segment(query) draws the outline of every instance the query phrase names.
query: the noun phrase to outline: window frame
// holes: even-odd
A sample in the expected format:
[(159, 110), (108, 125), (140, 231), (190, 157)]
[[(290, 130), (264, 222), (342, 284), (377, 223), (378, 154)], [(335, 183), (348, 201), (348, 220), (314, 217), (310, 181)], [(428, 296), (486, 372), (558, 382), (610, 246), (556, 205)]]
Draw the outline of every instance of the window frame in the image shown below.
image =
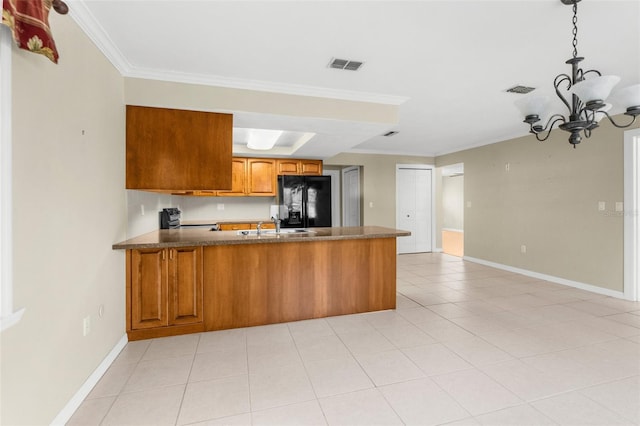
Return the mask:
[(12, 217), (12, 130), (11, 126), (12, 118), (12, 77), (11, 73), (12, 63), (12, 38), (9, 27), (0, 24), (0, 332), (18, 323), (22, 317), (25, 310), (24, 308), (14, 311), (13, 298)]

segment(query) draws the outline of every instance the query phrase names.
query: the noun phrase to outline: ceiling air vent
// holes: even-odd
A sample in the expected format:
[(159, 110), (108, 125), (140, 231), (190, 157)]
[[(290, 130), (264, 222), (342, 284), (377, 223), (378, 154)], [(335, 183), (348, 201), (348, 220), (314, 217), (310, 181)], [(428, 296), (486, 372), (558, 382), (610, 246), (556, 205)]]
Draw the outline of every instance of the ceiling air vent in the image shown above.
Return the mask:
[(518, 85), (515, 86), (510, 88), (505, 91), (509, 93), (525, 94), (529, 93), (534, 90), (535, 90), (535, 88), (526, 86)]
[(330, 62), (328, 66), (330, 68), (346, 70), (356, 71), (360, 69), (364, 62), (359, 61), (355, 61), (343, 59), (333, 58)]
[(388, 132), (383, 134), (382, 136), (389, 137), (393, 136), (399, 133), (398, 131), (390, 131)]

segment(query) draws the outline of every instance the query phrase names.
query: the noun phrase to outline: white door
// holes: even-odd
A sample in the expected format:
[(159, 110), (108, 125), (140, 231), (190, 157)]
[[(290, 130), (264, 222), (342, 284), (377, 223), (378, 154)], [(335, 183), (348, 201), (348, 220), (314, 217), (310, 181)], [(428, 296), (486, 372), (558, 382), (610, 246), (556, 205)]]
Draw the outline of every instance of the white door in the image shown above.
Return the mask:
[(432, 252), (432, 230), (433, 226), (432, 219), (432, 168), (404, 167), (399, 166), (396, 175), (397, 202), (396, 217), (397, 229), (411, 231), (411, 236), (397, 238), (397, 245), (398, 253)]
[(343, 188), (343, 204), (344, 208), (343, 221), (343, 226), (360, 226), (360, 176), (358, 167), (349, 167), (342, 170)]
[(325, 169), (322, 174), (331, 176), (331, 198), (332, 226), (337, 227), (341, 226), (342, 220), (341, 207), (341, 203), (340, 176), (341, 174), (339, 170), (327, 170)]

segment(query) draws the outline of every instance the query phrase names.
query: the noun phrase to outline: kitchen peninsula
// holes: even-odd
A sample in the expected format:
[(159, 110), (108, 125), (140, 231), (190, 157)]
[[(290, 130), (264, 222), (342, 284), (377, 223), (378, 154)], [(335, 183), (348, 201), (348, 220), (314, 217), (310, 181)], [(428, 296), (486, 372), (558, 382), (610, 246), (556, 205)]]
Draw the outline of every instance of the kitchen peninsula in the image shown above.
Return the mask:
[(212, 231), (200, 228), (159, 230), (113, 245), (113, 249), (126, 249), (126, 329), (130, 340), (268, 324), (396, 308), (396, 237), (409, 236), (409, 232), (374, 226), (355, 227), (312, 228), (304, 232), (277, 233), (273, 230), (245, 235), (235, 231)]

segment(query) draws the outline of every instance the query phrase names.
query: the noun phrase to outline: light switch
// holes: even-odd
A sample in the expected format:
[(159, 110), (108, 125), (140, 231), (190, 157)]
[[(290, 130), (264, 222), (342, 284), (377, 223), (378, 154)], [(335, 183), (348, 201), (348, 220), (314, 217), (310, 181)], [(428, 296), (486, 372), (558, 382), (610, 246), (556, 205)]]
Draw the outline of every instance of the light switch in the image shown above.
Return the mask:
[(224, 210), (224, 204), (222, 203), (218, 203), (217, 206), (217, 210)]
[(598, 210), (601, 211), (605, 211), (606, 207), (606, 203), (603, 201), (599, 201), (598, 204)]
[(616, 202), (615, 205), (615, 211), (618, 212), (623, 212), (624, 210), (624, 206), (623, 202)]

